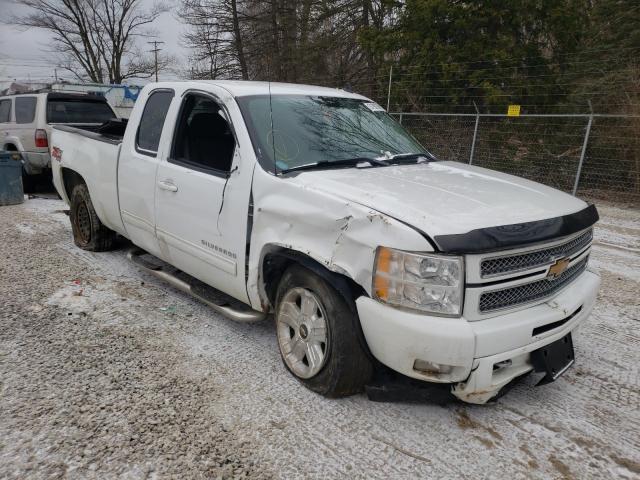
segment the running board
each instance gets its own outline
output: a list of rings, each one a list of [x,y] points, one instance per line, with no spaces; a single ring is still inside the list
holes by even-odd
[[[254,310],[249,307],[245,309],[235,308],[228,303],[221,301],[216,301],[206,298],[206,291],[204,287],[197,288],[191,284],[164,270],[162,266],[153,264],[140,257],[143,255],[152,255],[145,251],[138,249],[131,249],[127,255],[128,259],[148,273],[153,275],[158,278],[167,282],[174,287],[193,296],[193,297],[209,306],[218,312],[235,321],[243,323],[251,323],[263,320],[266,316],[265,313]],[[211,286],[206,288],[215,291]]]

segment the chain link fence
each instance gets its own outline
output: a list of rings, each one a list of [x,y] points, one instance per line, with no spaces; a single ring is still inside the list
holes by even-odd
[[[506,114],[413,112],[392,114],[426,146],[437,157],[476,165],[524,177],[581,196],[612,199],[640,204],[640,116],[630,115],[571,114],[533,114],[510,116]]]

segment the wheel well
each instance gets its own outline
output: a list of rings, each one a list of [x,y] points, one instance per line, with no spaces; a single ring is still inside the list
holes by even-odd
[[[63,183],[66,195],[69,200],[71,199],[71,194],[76,186],[80,184],[86,184],[82,176],[73,170],[64,168],[62,170],[62,175]]]
[[[298,264],[310,270],[322,278],[339,292],[347,301],[351,308],[355,309],[355,300],[359,297],[366,294],[365,290],[351,278],[345,275],[332,271],[311,257],[298,251],[283,248],[267,253],[264,257],[262,264],[262,276],[264,287],[269,303],[274,307],[277,293],[277,288],[284,273],[292,264]]]
[[[4,149],[7,151],[18,151],[18,149],[14,144],[8,143],[10,144],[5,145]]]

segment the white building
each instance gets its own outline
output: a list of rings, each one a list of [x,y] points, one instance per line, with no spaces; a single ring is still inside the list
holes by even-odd
[[[92,84],[54,83],[49,87],[54,91],[60,91],[80,93],[90,93],[103,95],[114,109],[117,115],[122,118],[128,118],[137,98],[143,86],[100,84]]]

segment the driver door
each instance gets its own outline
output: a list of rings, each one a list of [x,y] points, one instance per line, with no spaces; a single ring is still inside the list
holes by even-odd
[[[156,233],[162,258],[200,280],[241,300],[247,300],[244,265],[248,205],[250,192],[251,173],[248,166],[243,167],[230,114],[226,106],[224,91],[218,96],[208,92],[188,91],[183,96],[176,120],[172,144],[159,164],[156,179]]]

